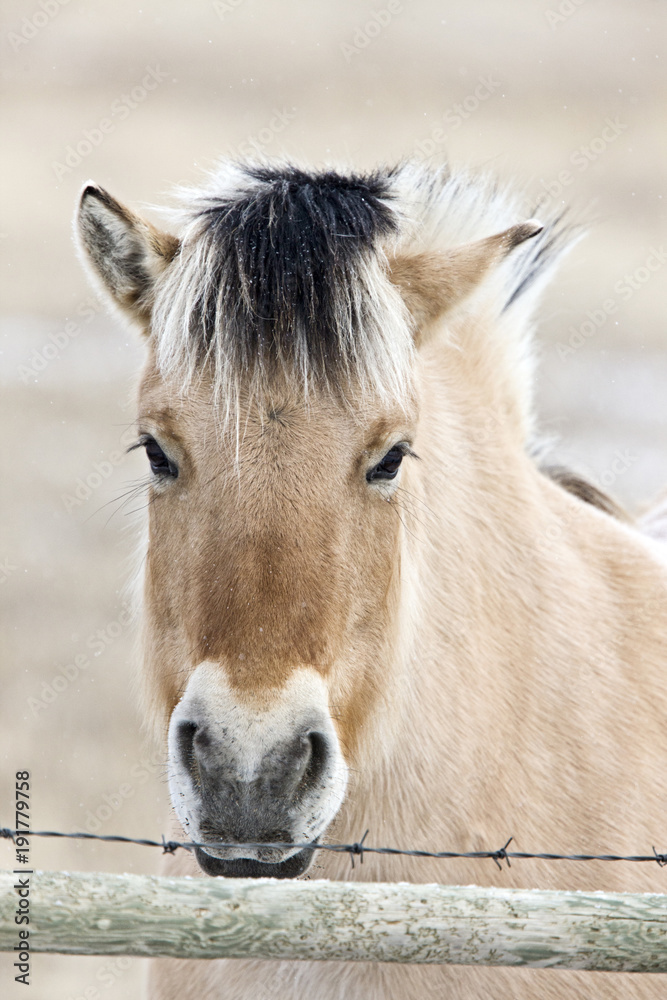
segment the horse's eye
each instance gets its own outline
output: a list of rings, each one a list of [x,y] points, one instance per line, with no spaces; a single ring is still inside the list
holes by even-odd
[[[391,480],[395,478],[404,456],[404,451],[399,447],[394,447],[389,450],[381,461],[377,465],[367,472],[366,478],[368,482],[380,480]]]
[[[178,476],[178,469],[167,457],[157,442],[152,437],[148,436],[143,439],[141,443],[145,449],[150,465],[152,471],[155,475],[168,476],[175,478]]]

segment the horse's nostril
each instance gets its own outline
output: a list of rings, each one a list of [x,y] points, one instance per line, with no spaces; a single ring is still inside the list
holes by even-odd
[[[192,791],[211,809],[218,803],[243,817],[259,807],[260,800],[265,811],[278,810],[287,804],[295,806],[321,794],[326,783],[331,763],[332,749],[329,737],[323,732],[303,727],[288,741],[264,750],[245,760],[235,755],[236,741],[226,738],[227,730],[205,719],[194,720],[185,718],[177,721],[172,732],[172,745],[177,769],[183,777],[188,776]],[[219,822],[228,822],[223,816]]]
[[[307,766],[300,785],[300,789],[307,792],[317,786],[321,779],[326,768],[329,755],[328,743],[325,736],[318,732],[310,732],[306,735],[310,745],[310,754]]]

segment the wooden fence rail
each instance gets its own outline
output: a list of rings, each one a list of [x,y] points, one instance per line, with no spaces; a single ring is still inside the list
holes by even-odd
[[[413,884],[239,879],[192,879],[94,873],[36,872],[30,876],[30,951],[77,954],[167,956],[190,958],[252,957],[269,959],[346,960],[497,965],[667,973],[667,894],[591,893]],[[12,950],[18,942],[16,874],[0,871],[0,950]]]

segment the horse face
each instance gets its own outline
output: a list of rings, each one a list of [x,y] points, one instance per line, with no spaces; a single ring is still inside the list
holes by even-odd
[[[243,404],[237,432],[221,432],[216,423],[216,408],[205,388],[174,405],[177,393],[150,364],[140,392],[139,432],[151,467],[150,520],[145,592],[146,658],[150,691],[168,725],[169,777],[173,806],[189,838],[199,842],[251,843],[312,842],[323,835],[344,800],[349,769],[364,742],[372,738],[374,710],[382,705],[389,678],[382,671],[394,658],[398,635],[402,492],[416,465],[413,449],[416,412],[367,404],[356,410],[330,396],[298,400],[284,387],[275,386],[270,402]],[[313,851],[277,848],[230,848],[198,849],[199,865],[209,874],[294,876],[306,868]]]
[[[190,837],[204,843],[313,842],[325,832],[344,800],[349,769],[386,759],[408,687],[407,654],[415,570],[401,516],[421,489],[412,450],[417,420],[414,383],[417,357],[436,336],[442,316],[459,307],[512,250],[542,231],[532,220],[468,244],[439,252],[417,250],[408,232],[401,251],[400,174],[356,176],[230,165],[209,193],[196,194],[182,240],[158,230],[94,185],[85,186],[76,226],[83,259],[115,305],[142,327],[151,352],[140,392],[139,433],[151,467],[148,549],[145,570],[145,655],[150,699],[168,729],[170,783],[175,809]],[[305,869],[311,854],[288,848],[211,848],[199,851],[200,865],[211,874],[294,875]]]

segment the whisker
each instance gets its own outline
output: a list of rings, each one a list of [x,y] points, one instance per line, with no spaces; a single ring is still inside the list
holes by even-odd
[[[107,521],[105,527],[108,525],[114,516],[124,510],[124,517],[133,512],[126,512],[125,509],[149,484],[145,486],[140,486],[131,492],[125,495],[125,498],[118,508],[112,512]]]
[[[396,503],[395,507],[401,510],[414,522],[424,529],[428,530],[427,524],[416,516],[414,512],[404,504]],[[416,539],[417,535],[412,532],[411,533]]]
[[[106,507],[121,500],[124,496],[125,498],[133,492],[150,484],[150,480],[138,480],[124,492],[97,507],[94,514],[98,513]]]
[[[402,525],[405,531],[414,538],[417,539],[417,537],[414,532],[410,530],[404,520],[399,513],[399,509],[403,509],[389,499],[387,502],[398,518]]]
[[[437,519],[439,515],[429,507],[423,499],[414,494],[402,487],[397,487],[396,491],[404,494],[409,497],[414,501],[418,503],[433,517]]]
[[[105,529],[115,514],[119,512],[129,502],[142,491],[150,486],[150,480],[146,480],[138,483],[132,486],[127,490],[96,508],[84,521],[85,524],[107,507],[113,504],[119,504],[116,510],[115,509],[105,523]]]

